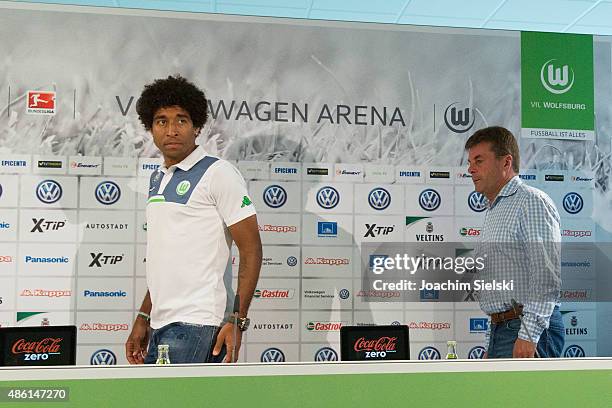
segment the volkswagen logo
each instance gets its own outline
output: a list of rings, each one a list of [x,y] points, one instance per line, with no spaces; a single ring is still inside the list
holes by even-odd
[[[320,188],[316,195],[316,200],[319,206],[325,209],[332,209],[338,205],[340,198],[338,191],[334,188],[330,186],[327,186]]]
[[[281,350],[277,348],[269,348],[265,350],[264,351],[261,356],[261,362],[269,363],[272,362],[284,362],[285,360],[285,356]]]
[[[486,208],[486,199],[484,195],[478,192],[474,191],[469,195],[468,200],[468,204],[471,210],[475,211],[476,212],[481,212],[485,210]]]
[[[269,207],[273,208],[277,208],[281,207],[286,203],[287,199],[287,195],[286,190],[282,187],[278,185],[271,185],[266,188],[263,193],[263,197],[264,201]]]
[[[338,361],[338,356],[335,350],[329,347],[323,347],[316,352],[315,357],[315,361],[317,362]]]
[[[339,297],[344,300],[349,298],[350,294],[349,290],[345,289],[341,289],[339,292]]]
[[[90,363],[92,365],[117,365],[117,360],[115,354],[110,350],[106,349],[102,349],[97,351],[91,356]]]
[[[441,356],[439,352],[436,348],[429,346],[427,346],[420,351],[418,355],[418,359],[421,360],[437,360],[441,359]]]
[[[441,202],[441,198],[438,192],[432,189],[427,189],[422,191],[419,197],[419,203],[422,209],[426,211],[434,211],[440,206]]]
[[[579,213],[582,209],[584,204],[583,199],[578,193],[574,192],[569,192],[571,193],[566,194],[563,200],[563,206],[566,212],[571,214],[575,214]]]
[[[572,345],[568,347],[567,348],[564,353],[564,357],[569,358],[575,358],[584,357],[586,356],[585,352],[583,348],[577,345]]]
[[[291,256],[287,258],[287,265],[292,267],[297,265],[297,258],[293,256]]]
[[[391,325],[398,326],[402,324],[398,321],[393,321],[392,320]]]
[[[47,204],[51,204],[57,202],[61,198],[62,194],[62,188],[59,183],[53,180],[44,180],[38,184],[36,191],[36,195],[40,201]]]
[[[480,346],[475,346],[469,351],[468,355],[468,359],[483,359],[486,351],[484,347]]]
[[[106,181],[99,183],[95,190],[95,196],[98,202],[104,205],[111,205],[117,202],[121,196],[121,192],[119,186],[115,183],[111,181]]]
[[[391,200],[391,195],[386,189],[378,187],[374,189],[369,193],[368,197],[368,201],[371,207],[376,210],[383,210],[390,206]]]

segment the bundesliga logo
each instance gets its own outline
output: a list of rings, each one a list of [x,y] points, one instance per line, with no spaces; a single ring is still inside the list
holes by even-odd
[[[56,111],[56,93],[49,91],[27,91],[27,108],[26,112],[29,114],[34,114],[55,115]]]

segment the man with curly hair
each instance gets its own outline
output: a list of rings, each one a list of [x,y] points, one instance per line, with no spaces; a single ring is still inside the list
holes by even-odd
[[[228,162],[206,153],[202,147],[196,145],[196,138],[207,119],[207,105],[204,93],[193,84],[180,76],[170,76],[145,86],[136,107],[140,119],[146,130],[150,132],[164,159],[162,166],[151,175],[146,213],[147,231],[146,273],[148,290],[126,344],[126,356],[130,364],[156,363],[158,344],[169,345],[171,363],[236,362],[243,332],[248,328],[247,312],[258,280],[262,257],[262,250],[255,210],[247,192],[246,183],[236,168]],[[238,286],[239,306],[238,317],[226,318],[227,305],[234,301],[227,295],[231,282],[231,270],[230,257],[232,240],[236,243],[240,258]]]

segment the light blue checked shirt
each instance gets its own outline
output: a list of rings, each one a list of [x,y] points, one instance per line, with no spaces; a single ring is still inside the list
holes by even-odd
[[[478,255],[487,254],[486,266],[477,279],[491,280],[514,279],[514,288],[513,292],[493,291],[479,291],[478,296],[481,309],[488,314],[506,311],[512,307],[511,298],[524,305],[524,322],[518,334],[518,338],[537,343],[543,330],[548,328],[549,320],[554,308],[558,304],[561,285],[560,235],[559,214],[551,198],[544,192],[523,183],[518,176],[514,176],[502,189],[486,211],[480,242],[477,249]],[[490,324],[486,337],[487,349],[490,335]]]

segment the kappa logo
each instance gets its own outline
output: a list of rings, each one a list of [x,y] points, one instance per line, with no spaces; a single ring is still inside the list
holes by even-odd
[[[480,346],[476,346],[471,349],[470,350],[468,354],[468,359],[483,359],[486,351],[484,347]]]
[[[272,185],[265,188],[263,193],[263,197],[265,204],[272,208],[280,208],[286,203],[287,199],[287,194],[285,189],[279,185]]]
[[[285,356],[284,354],[280,349],[276,348],[269,348],[265,350],[264,351],[261,356],[260,361],[266,363],[281,362],[285,362]]]
[[[44,180],[37,185],[36,192],[37,198],[42,202],[46,204],[52,204],[58,201],[62,196],[63,191],[61,185],[57,182],[53,180]]]
[[[379,187],[374,189],[369,193],[368,197],[368,201],[371,207],[376,210],[380,211],[384,210],[390,206],[391,202],[391,196],[389,192],[383,188]]]
[[[460,108],[458,102],[454,102],[447,107],[444,114],[445,123],[448,129],[456,133],[464,133],[468,131],[473,127],[475,120],[475,116],[470,107]]]
[[[243,196],[243,200],[241,206],[241,208],[243,208],[252,204],[252,202],[248,196]]]
[[[564,353],[564,357],[569,358],[579,358],[587,356],[583,348],[577,345],[571,345],[569,346],[568,346]]]
[[[421,360],[440,360],[441,358],[440,352],[434,347],[430,346],[427,346],[420,351],[418,355],[418,359]]]
[[[441,198],[439,194],[436,190],[432,189],[423,190],[419,196],[419,203],[422,209],[426,211],[435,211],[440,206],[441,202]]]
[[[572,88],[574,81],[574,70],[568,65],[563,65],[561,66],[555,65],[556,59],[551,59],[542,64],[540,75],[541,82],[546,90],[554,94],[563,94],[567,92]]]
[[[314,361],[319,362],[338,361],[338,356],[337,352],[333,349],[329,347],[323,347],[316,352],[315,355]]]
[[[91,356],[90,361],[90,365],[117,365],[117,359],[115,355],[111,350],[106,349],[102,349],[97,351]]]
[[[486,201],[487,201],[484,195],[478,192],[474,191],[468,196],[468,202],[469,208],[475,212],[479,213],[485,210],[486,208]]]
[[[104,205],[111,205],[115,203],[120,199],[121,195],[121,191],[119,187],[115,182],[109,181],[106,181],[99,183],[95,190],[95,196],[98,202]]]
[[[337,206],[340,200],[340,196],[337,190],[330,186],[325,186],[318,190],[316,196],[316,200],[319,206],[325,209],[332,209]]]
[[[577,214],[582,210],[584,203],[583,199],[580,194],[573,192],[569,192],[571,193],[566,194],[563,200],[563,206],[566,212],[573,214]]]

